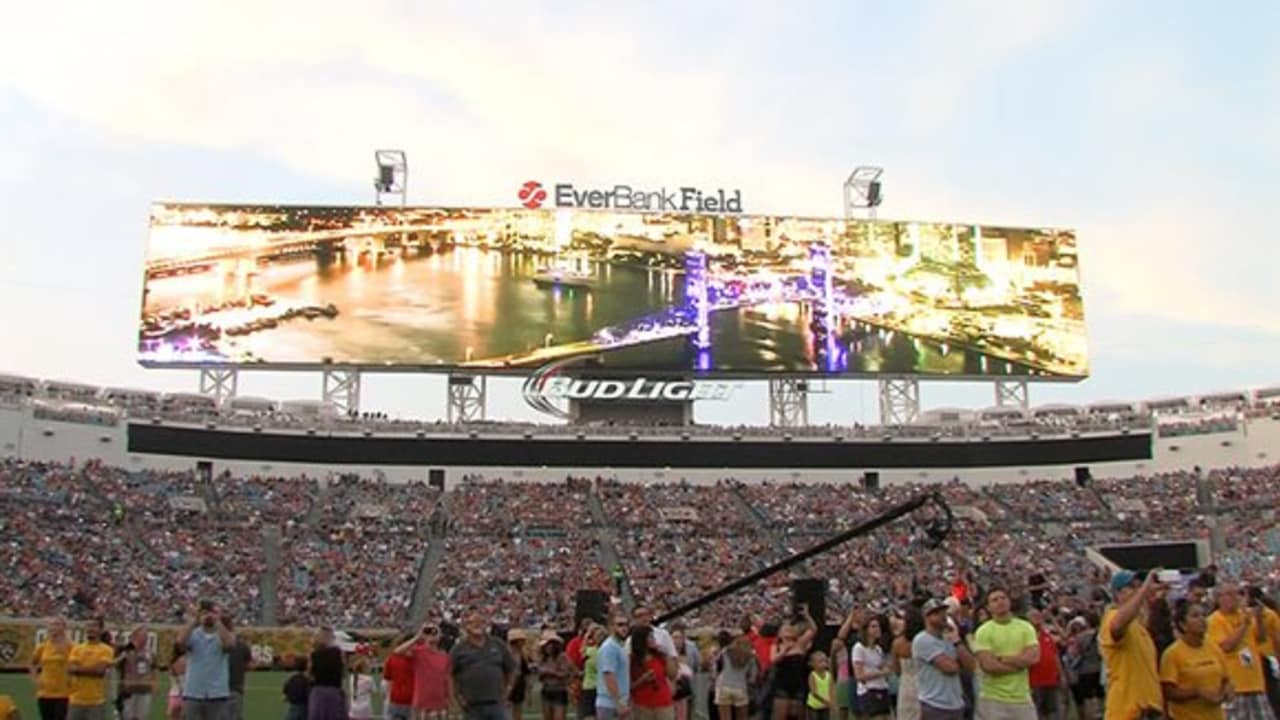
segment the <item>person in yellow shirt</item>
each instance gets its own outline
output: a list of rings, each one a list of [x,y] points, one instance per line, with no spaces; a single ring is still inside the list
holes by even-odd
[[[1226,710],[1227,720],[1277,720],[1265,693],[1264,664],[1259,646],[1266,638],[1266,623],[1262,614],[1263,606],[1259,603],[1250,603],[1250,607],[1242,608],[1240,588],[1234,583],[1220,579],[1215,594],[1219,608],[1209,616],[1207,638],[1224,653],[1228,675],[1236,697]]]
[[[21,720],[21,714],[11,696],[7,695],[0,695],[0,720]]]
[[[1163,652],[1160,664],[1160,675],[1169,716],[1173,720],[1224,720],[1223,703],[1229,699],[1230,687],[1225,661],[1220,650],[1211,642],[1206,641],[1207,622],[1204,608],[1196,602],[1182,601],[1174,610],[1174,625],[1179,638]]]
[[[1156,579],[1159,571],[1152,570],[1143,577],[1129,570],[1120,570],[1113,575],[1110,585],[1116,603],[1105,611],[1098,630],[1099,649],[1107,672],[1108,683],[1105,703],[1104,720],[1132,720],[1163,717],[1163,696],[1158,672],[1155,645],[1146,627],[1148,602],[1159,594],[1161,588]]]
[[[67,631],[66,620],[56,616],[48,623],[46,639],[34,649],[31,661],[30,672],[35,684],[38,709],[42,720],[63,720],[67,714],[70,683],[67,667],[68,658],[72,647]]]
[[[1265,640],[1259,644],[1259,650],[1264,660],[1264,677],[1266,684],[1266,691],[1274,713],[1280,718],[1280,679],[1270,670],[1270,666],[1278,662],[1277,657],[1280,650],[1280,613],[1277,612],[1275,603],[1265,595],[1261,588],[1255,586],[1248,589],[1248,596],[1250,600],[1263,605],[1262,613]]]
[[[114,661],[114,648],[101,641],[105,631],[104,621],[100,618],[94,618],[87,624],[85,642],[75,645],[69,653],[68,666],[70,677],[69,709],[65,720],[107,720],[107,683],[106,676]]]

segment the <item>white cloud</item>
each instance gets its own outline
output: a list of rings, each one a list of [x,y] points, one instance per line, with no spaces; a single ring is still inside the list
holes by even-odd
[[[351,183],[369,176],[373,146],[401,146],[411,154],[413,199],[422,202],[507,202],[510,184],[528,178],[665,183],[676,181],[735,184],[747,191],[752,211],[837,213],[840,182],[855,161],[887,164],[887,216],[1080,226],[1090,314],[1131,313],[1280,332],[1274,313],[1280,291],[1266,273],[1279,259],[1268,238],[1272,195],[1265,187],[1218,188],[1191,185],[1186,180],[1206,170],[1199,160],[1218,147],[1280,156],[1280,57],[1265,63],[1274,92],[1244,125],[1257,137],[1215,137],[1213,125],[1187,120],[1206,102],[1202,89],[1186,85],[1178,68],[1196,61],[1195,48],[1136,48],[1116,62],[1083,63],[1098,48],[1074,34],[1100,6],[1055,0],[1028,3],[1017,0],[939,3],[903,27],[854,27],[833,35],[822,12],[803,15],[766,3],[692,9],[708,27],[686,27],[659,9],[598,5],[575,12],[555,12],[531,2],[504,16],[490,6],[424,7],[417,3],[312,1],[305,6],[232,0],[216,3],[120,2],[65,8],[49,3],[24,5],[22,22],[0,26],[0,81],[51,114],[83,124],[100,144],[144,154],[160,146],[244,153],[327,182]],[[1095,186],[1067,187],[1055,171],[1062,154],[1047,131],[1026,173],[998,185],[970,186],[952,161],[959,145],[1001,142],[990,135],[958,136],[969,98],[980,94],[1039,48],[1066,43],[1083,61],[1046,82],[1045,94],[1058,82],[1087,98],[1065,121],[1083,136],[1077,147],[1094,169]],[[0,182],[17,183],[38,163],[41,147],[1,137]],[[125,167],[87,171],[56,192],[93,192],[85,183],[147,187]],[[893,52],[868,58],[861,41],[889,35]],[[5,226],[7,233],[38,237],[38,228]],[[1229,154],[1214,174],[1231,174]]]

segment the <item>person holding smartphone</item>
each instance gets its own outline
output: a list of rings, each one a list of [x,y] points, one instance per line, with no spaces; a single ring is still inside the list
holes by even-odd
[[[414,720],[443,720],[447,717],[450,699],[453,694],[451,657],[440,648],[441,632],[438,624],[428,621],[419,630],[417,634],[396,648],[394,653],[409,658],[412,664],[413,690],[411,704]]]
[[[1266,628],[1261,605],[1256,603],[1243,607],[1240,585],[1228,580],[1220,580],[1214,592],[1218,607],[1208,618],[1207,638],[1224,654],[1227,673],[1235,696],[1226,713],[1227,720],[1276,720],[1266,694],[1264,671],[1260,646],[1266,636]]]
[[[1149,599],[1159,591],[1158,570],[1143,575],[1125,569],[1113,574],[1110,585],[1116,603],[1105,611],[1098,630],[1098,641],[1108,679],[1105,703],[1104,720],[1145,720],[1163,717],[1163,695],[1159,678],[1155,643],[1146,626]]]
[[[206,599],[190,611],[188,623],[179,633],[176,642],[185,649],[186,671],[183,683],[183,717],[187,720],[223,720],[229,708],[230,692],[228,654],[235,644],[235,638],[221,623],[215,603]]]

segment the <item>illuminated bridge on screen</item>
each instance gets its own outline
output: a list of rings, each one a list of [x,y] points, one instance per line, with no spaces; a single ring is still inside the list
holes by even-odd
[[[588,340],[548,346],[526,352],[478,360],[466,364],[473,366],[515,366],[549,362],[579,355],[593,354],[687,336],[696,353],[696,371],[711,370],[712,338],[710,328],[710,313],[762,305],[799,303],[813,309],[810,329],[815,341],[814,346],[823,370],[836,373],[847,368],[848,351],[837,344],[837,317],[852,314],[859,308],[855,298],[833,288],[829,273],[830,251],[824,246],[814,246],[811,255],[812,270],[807,273],[742,283],[726,276],[714,276],[708,271],[705,253],[697,251],[686,252],[685,275],[685,303],[599,330]]]

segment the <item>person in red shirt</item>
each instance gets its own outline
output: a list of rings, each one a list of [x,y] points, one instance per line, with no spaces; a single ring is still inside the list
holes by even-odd
[[[396,648],[395,654],[404,656],[411,660],[413,672],[413,685],[412,704],[414,720],[447,720],[450,699],[453,695],[451,662],[449,654],[440,649],[440,629],[435,623],[427,622],[417,635]]]
[[[630,670],[632,717],[636,720],[673,720],[675,713],[672,687],[667,675],[666,658],[651,645],[652,628],[647,626],[634,626],[631,631],[630,644],[631,649]]]
[[[565,653],[568,659],[579,672],[569,682],[569,688],[570,701],[573,707],[577,707],[581,703],[582,687],[582,678],[581,674],[585,666],[586,659],[583,653],[585,636],[588,628],[593,621],[589,618],[583,618],[579,625],[577,634],[569,640],[565,648]]]
[[[1056,630],[1047,626],[1043,611],[1032,609],[1026,615],[1036,631],[1039,644],[1039,661],[1028,669],[1028,676],[1034,702],[1039,720],[1061,720],[1061,679],[1058,634]]]
[[[383,679],[388,682],[387,707],[386,716],[388,720],[411,720],[414,685],[413,663],[409,656],[393,652],[387,659],[383,668]],[[410,642],[416,638],[410,637],[404,638],[403,642]]]
[[[565,648],[565,653],[569,660],[581,671],[585,664],[585,658],[583,654],[584,642],[587,630],[593,621],[589,618],[583,618],[579,625],[577,634],[569,640]]]
[[[750,615],[745,615],[740,624],[741,631],[748,639],[756,654],[760,678],[764,676],[772,662],[773,656],[773,647],[776,642],[776,628],[768,629],[761,628],[770,634],[764,635],[756,631],[753,620]]]

